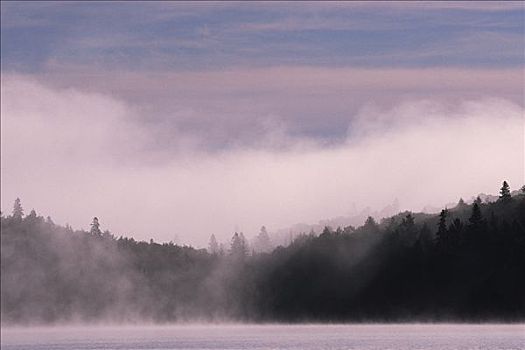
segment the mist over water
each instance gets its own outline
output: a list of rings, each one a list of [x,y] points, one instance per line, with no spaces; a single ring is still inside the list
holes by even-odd
[[[321,2],[1,2],[0,235],[0,343],[2,350],[232,349],[281,350],[525,350],[525,34],[524,3],[519,1]]]
[[[214,349],[231,350],[235,349],[318,350],[382,350],[390,349],[423,350],[428,349],[453,350],[473,350],[477,349],[510,350],[522,349],[525,344],[525,325],[443,325],[428,324],[386,325],[314,325],[209,325],[145,326],[119,327],[109,326],[74,328],[68,327],[18,329],[2,329],[2,349],[9,350],[21,349],[34,350],[68,349],[87,350],[104,349],[108,350],[119,349]]]
[[[523,320],[525,309],[523,273],[525,190],[511,192],[506,181],[501,188],[501,197],[487,197],[488,203],[479,198],[472,204],[462,202],[438,214],[402,212],[377,222],[371,216],[359,227],[347,226],[300,234],[285,246],[274,246],[262,228],[256,244],[250,245],[242,233],[234,233],[229,246],[211,245],[208,250],[167,243],[138,241],[131,237],[117,237],[101,229],[99,220],[94,217],[89,232],[58,225],[32,211],[25,216],[19,200],[15,202],[12,215],[1,217],[1,315],[3,325],[41,325],[74,322],[89,324],[101,322],[132,323],[151,322],[157,324],[174,322],[225,321],[274,322],[405,322],[410,321],[473,322],[480,321],[517,322]]]

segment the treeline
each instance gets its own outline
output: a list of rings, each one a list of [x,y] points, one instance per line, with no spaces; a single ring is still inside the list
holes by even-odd
[[[101,231],[98,219],[94,218],[89,232],[55,225],[49,217],[45,219],[34,212],[24,215],[21,203],[16,200],[12,215],[1,218],[1,321],[8,324],[105,321],[124,322],[220,321],[229,320],[261,322],[344,321],[525,321],[525,188],[511,196],[509,185],[504,182],[497,202],[483,203],[479,197],[472,205],[461,200],[456,207],[442,210],[439,215],[404,212],[377,222],[370,216],[362,227],[326,228],[319,234],[311,233],[299,235],[290,245],[269,251],[267,231],[262,229],[256,241],[257,249],[250,249],[241,233],[234,233],[230,247],[221,247],[212,236],[209,251],[170,243],[138,242],[131,238],[117,238],[107,231]]]

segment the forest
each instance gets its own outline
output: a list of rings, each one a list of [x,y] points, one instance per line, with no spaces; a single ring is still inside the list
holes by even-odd
[[[230,246],[222,247],[212,235],[209,249],[197,249],[172,243],[144,242],[102,231],[98,218],[93,218],[89,232],[58,225],[32,211],[26,216],[20,200],[16,200],[11,215],[1,215],[1,324],[43,324],[115,322],[121,323],[214,322],[435,322],[524,322],[525,315],[525,187],[511,193],[508,183],[504,182],[497,199],[492,201],[477,199],[470,203],[460,200],[454,208],[445,208],[438,214],[404,212],[377,221],[370,216],[360,227],[325,227],[322,232],[306,232],[295,237],[289,245],[272,247],[264,226],[255,243],[250,246],[242,233],[234,233]]]

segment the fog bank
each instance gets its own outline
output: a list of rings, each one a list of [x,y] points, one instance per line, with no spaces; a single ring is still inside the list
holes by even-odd
[[[255,136],[259,139],[255,146],[239,144],[223,150],[207,151],[195,146],[204,141],[182,130],[170,130],[171,145],[166,147],[156,144],[162,130],[148,127],[142,111],[126,101],[107,94],[87,92],[77,89],[60,89],[26,78],[7,76],[2,79],[2,179],[1,211],[10,211],[15,198],[20,197],[27,211],[34,207],[57,222],[87,229],[92,216],[98,216],[104,229],[142,239],[150,239],[205,246],[212,232],[223,242],[237,229],[252,237],[263,224],[271,231],[298,222],[316,222],[321,219],[348,214],[363,207],[381,208],[397,197],[401,209],[420,210],[426,205],[438,206],[457,201],[458,194],[467,198],[479,192],[496,193],[495,185],[506,179],[514,189],[524,184],[524,133],[523,108],[510,100],[487,98],[450,103],[416,99],[402,102],[389,109],[365,102],[356,115],[348,115],[347,140],[327,145],[318,140],[296,135],[274,117],[267,117]]]

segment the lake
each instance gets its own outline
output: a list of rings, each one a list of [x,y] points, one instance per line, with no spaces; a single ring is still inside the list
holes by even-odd
[[[410,324],[398,325],[367,325],[183,325],[161,326],[118,326],[1,328],[1,346],[2,350],[27,349],[31,350],[70,349],[105,349],[206,349],[330,349],[361,350],[384,349],[437,349],[441,350],[454,349],[464,350],[471,349],[525,349],[525,324],[500,325]]]

